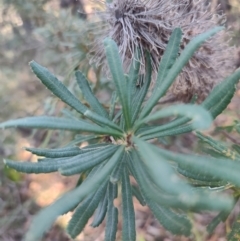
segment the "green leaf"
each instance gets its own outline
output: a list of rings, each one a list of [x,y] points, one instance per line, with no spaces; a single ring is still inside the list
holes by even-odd
[[[225,110],[230,103],[233,97],[236,90],[235,88],[231,88],[233,89],[229,89],[228,93],[224,96],[223,96],[221,100],[215,104],[216,105],[209,110],[209,111],[211,114],[213,118],[214,119]]]
[[[207,154],[213,157],[217,158],[221,158],[226,157],[226,156],[215,150],[213,148],[201,147],[201,150],[202,152]]]
[[[139,77],[139,72],[141,64],[140,61],[140,50],[138,49],[136,49],[135,55],[130,67],[130,69],[128,75],[128,79],[130,83],[131,88],[129,90],[131,91],[131,95],[135,94],[134,93],[135,88],[137,84],[137,81]]]
[[[28,162],[19,162],[8,160],[4,160],[4,162],[7,166],[12,168],[18,171],[28,173],[46,173],[53,172],[57,171],[62,168],[64,170],[64,174],[70,172],[74,173],[86,170],[91,167],[98,164],[103,161],[114,153],[117,147],[113,145],[107,145],[109,146],[104,146],[100,148],[96,148],[92,150],[86,151],[72,157],[58,158],[54,158],[52,159],[48,158],[40,159],[38,163]]]
[[[191,121],[192,127],[195,129],[204,129],[209,128],[212,122],[212,118],[209,112],[205,110],[205,109],[198,105],[186,104],[177,104],[179,105],[174,105],[166,108],[162,110],[156,112],[141,120],[137,121],[134,127],[135,129],[140,127],[142,124],[157,120],[161,118],[163,118],[175,115],[182,116],[189,118]]]
[[[118,162],[122,158],[124,147],[120,146],[116,152],[104,166],[103,168],[94,175],[94,178],[90,178],[85,181],[82,185],[70,191],[65,194],[54,203],[39,212],[39,214],[34,218],[29,230],[26,235],[25,241],[37,241],[41,239],[43,235],[51,226],[57,217],[67,212],[76,206],[80,202],[90,193],[92,193],[100,187],[102,183],[106,180]]]
[[[89,219],[93,214],[99,203],[101,199],[106,192],[107,186],[107,180],[96,192],[92,194],[85,198],[83,202],[78,206],[73,215],[67,227],[67,231],[73,239],[79,234],[80,234],[86,225]]]
[[[105,217],[107,212],[108,202],[108,196],[106,195],[104,196],[103,196],[101,201],[100,202],[94,215],[94,219],[91,225],[93,227],[98,227],[103,221]]]
[[[146,203],[139,189],[136,185],[132,185],[132,193],[137,199],[142,206],[145,206],[146,204]]]
[[[240,177],[239,173],[240,167],[240,163],[232,161],[228,159],[214,158],[207,156],[185,155],[183,154],[170,152],[159,148],[153,147],[154,150],[160,155],[168,159],[177,163],[181,168],[199,175],[206,176],[214,178],[218,178],[223,181],[230,182],[240,187]]]
[[[118,209],[115,207],[113,202],[116,197],[117,191],[117,185],[115,184],[109,183],[108,190],[108,201],[107,218],[105,232],[105,241],[114,241],[116,238],[117,229],[118,219]]]
[[[228,235],[227,238],[228,241],[239,241],[240,239],[240,214],[239,214],[233,225],[232,230]]]
[[[100,124],[106,125],[116,130],[121,131],[121,129],[111,121],[91,111],[76,98],[59,80],[45,68],[40,65],[34,61],[30,61],[30,65],[33,71],[36,75],[41,81],[52,93],[58,97],[64,102],[73,108],[77,111],[93,121]]]
[[[184,215],[182,214],[178,214],[163,206],[161,206],[155,203],[151,200],[147,198],[146,197],[146,201],[153,214],[164,228],[165,228],[175,235],[179,235],[190,236],[192,227],[191,223],[188,218]]]
[[[48,69],[40,65],[34,61],[32,61],[29,63],[32,69],[32,70],[35,74],[48,89],[53,92],[53,94],[60,98],[62,101],[66,103],[73,108],[78,111],[78,112],[83,114],[87,109],[87,107],[80,102],[61,82],[51,73],[50,73]]]
[[[135,214],[133,205],[132,194],[132,190],[129,177],[128,170],[126,165],[125,163],[124,167],[122,179],[122,211],[123,219],[122,238],[123,240],[134,241],[136,240],[136,236],[135,219]]]
[[[240,161],[240,155],[237,153],[231,150],[230,148],[223,145],[218,141],[217,141],[210,137],[202,134],[203,133],[197,132],[196,133],[197,137],[202,141],[208,144],[224,156],[233,160],[235,160]]]
[[[12,120],[7,121],[0,124],[0,128],[9,128],[24,127],[28,128],[47,129],[57,129],[61,130],[78,131],[95,133],[100,134],[107,134],[120,136],[123,135],[119,131],[108,128],[101,127],[81,120],[77,120],[62,118],[44,116],[40,116],[38,117],[29,117]]]
[[[123,162],[125,155],[124,153],[123,159],[115,168],[111,174],[110,178],[110,182],[114,184],[116,184],[121,178],[123,171]]]
[[[141,118],[146,116],[150,113],[152,109],[156,104],[161,96],[165,93],[165,89],[162,88],[166,86],[162,85],[165,83],[165,85],[167,84],[165,79],[169,71],[172,67],[175,62],[177,57],[178,57],[181,40],[182,36],[182,32],[180,28],[176,28],[172,33],[165,51],[159,66],[159,69],[157,78],[153,93],[151,97],[149,99],[141,114]],[[169,86],[173,83],[170,83]]]
[[[132,61],[129,72],[127,76],[128,86],[128,91],[129,105],[130,107],[133,101],[134,95],[134,94],[136,90],[137,86],[137,81],[139,78],[140,77],[139,72],[141,64],[140,61],[140,51],[138,47],[135,52],[134,59]]]
[[[33,154],[40,156],[49,157],[47,158],[52,158],[69,157],[74,156],[79,154],[83,152],[82,151],[79,147],[69,147],[53,149],[48,149],[32,148],[28,148],[28,147],[24,150],[31,152]]]
[[[227,107],[231,100],[236,89],[236,86],[240,79],[240,70],[236,70],[232,75],[228,77],[222,82],[216,86],[214,88],[211,92],[210,94],[204,101],[201,105],[210,111],[214,119]]]
[[[154,127],[152,126],[144,128],[140,128],[138,132],[137,130],[137,135],[141,136],[150,135],[163,132],[170,129],[171,130],[184,124],[185,124],[190,121],[190,119],[186,117],[177,117],[177,118],[169,122],[159,126]]]
[[[132,110],[133,114],[132,115],[132,124],[134,123],[137,118],[143,102],[145,98],[149,88],[151,81],[152,68],[151,63],[150,55],[148,52],[146,55],[146,69],[145,80],[142,86],[140,84],[137,88],[138,91],[135,93],[134,94],[132,106]]]
[[[162,190],[168,194],[175,196],[175,198],[182,201],[187,206],[195,208],[199,208],[202,207],[203,209],[207,208],[211,209],[213,208],[220,207],[223,209],[229,209],[232,205],[232,199],[222,196],[215,196],[210,193],[198,191],[194,189],[180,178],[173,169],[168,162],[166,155],[159,154],[160,152],[160,148],[158,148],[153,145],[146,143],[135,137],[133,137],[133,142],[138,146],[138,151],[142,156],[141,160],[145,163],[146,170],[149,174],[153,182]],[[150,159],[152,161],[147,161]]]
[[[139,157],[136,151],[132,151],[130,155],[127,157],[129,157],[129,161],[127,162],[128,166],[129,169],[139,185],[142,194],[153,200],[158,203],[165,205],[168,205],[172,207],[173,207],[183,208],[187,206],[181,202],[183,201],[177,199],[175,196],[167,194],[158,188],[150,179],[149,174],[145,171],[145,167],[139,162]]]
[[[220,179],[212,175],[204,175],[200,172],[198,172],[191,170],[186,170],[180,167],[182,166],[180,164],[177,169],[178,172],[182,175],[188,178],[195,180],[209,183],[209,186],[213,185],[218,183],[223,185],[225,184],[226,186],[226,181],[224,182]]]
[[[138,183],[141,191],[144,196],[155,202],[161,206],[168,206],[172,208],[182,209],[187,211],[188,210],[202,211],[203,210],[229,210],[232,206],[232,200],[218,195],[214,195],[210,192],[196,191],[192,188],[191,197],[190,201],[182,192],[182,195],[171,195],[167,192],[163,191],[164,190],[158,188],[152,180],[152,176],[151,176],[144,170],[146,169],[139,161],[140,159],[136,151],[132,151],[128,163],[130,169]]]
[[[39,162],[35,163],[31,162],[24,162],[14,161],[6,159],[4,160],[4,164],[9,167],[14,169],[20,172],[27,173],[47,173],[56,172],[61,165],[64,165],[63,162],[62,158],[60,159],[61,163],[57,160],[58,161],[44,162]],[[69,159],[65,158],[64,161],[65,162]]]
[[[195,177],[192,179],[191,179],[186,175],[186,171],[185,173],[185,177],[188,177],[187,181],[193,186],[196,187],[203,188],[201,189],[207,188],[211,190],[209,191],[219,191],[219,189],[227,189],[230,184],[220,180],[221,181],[212,181],[206,180],[204,181],[200,180],[196,180],[199,176],[197,178]],[[193,173],[190,174],[193,175]]]
[[[186,133],[192,132],[194,129],[192,125],[190,124],[186,124],[188,125],[180,126],[176,127],[172,129],[168,129],[164,131],[162,131],[147,135],[143,136],[140,133],[139,136],[141,136],[141,139],[146,140],[148,140],[156,138],[170,136],[174,136]],[[153,128],[152,130],[154,130]]]
[[[150,208],[155,216],[163,226],[175,234],[183,234],[187,236],[191,233],[191,224],[187,218],[183,215],[179,215],[173,212],[165,207],[159,205],[159,202],[168,205],[172,208],[174,206],[178,208],[185,207],[182,204],[182,200],[179,200],[173,196],[167,196],[155,188],[153,190],[154,184],[152,183],[148,184],[150,180],[146,179],[146,175],[137,161],[138,161],[137,156],[135,152],[133,152],[133,159],[128,162],[128,165],[134,165],[130,168],[134,171],[134,176],[139,184],[143,195],[143,197],[147,204]]]
[[[163,157],[159,155],[157,155],[155,151],[151,148],[150,144],[146,143],[135,137],[133,137],[133,142],[137,145],[138,149],[139,152],[142,158],[141,160],[144,162],[146,169],[158,187],[164,191],[170,194],[175,195],[183,194],[183,193],[188,196],[191,189],[187,184],[182,181],[174,171],[173,169]],[[147,161],[150,159],[152,161]]]
[[[85,156],[81,158],[81,157],[77,159],[77,158],[72,159],[68,160],[68,164],[67,162],[64,166],[59,167],[58,171],[63,175],[68,176],[69,176],[80,173],[89,169],[99,164],[113,155],[117,148],[117,146],[112,146],[108,147],[98,150],[90,152],[87,152]]]
[[[45,157],[47,158],[41,158],[37,160],[42,162],[45,161],[55,161],[57,157],[58,160],[62,160],[67,159],[64,157],[68,157],[71,158],[77,155],[78,155],[78,157],[88,152],[90,152],[99,150],[103,149],[102,150],[106,147],[110,147],[111,145],[108,143],[103,143],[99,144],[92,144],[83,148],[75,147],[67,147],[55,149],[41,149],[31,148],[29,149],[33,150],[34,154],[46,154]],[[59,150],[59,154],[58,152]]]
[[[141,118],[145,117],[149,114],[160,98],[164,96],[166,92],[169,88],[173,82],[191,58],[195,52],[200,46],[202,43],[215,34],[220,31],[223,30],[223,27],[216,27],[212,29],[193,38],[185,48],[180,55],[169,71],[167,71],[167,74],[164,74],[164,81],[163,81],[159,84],[155,90],[155,93],[153,97],[149,99],[141,114]],[[179,37],[177,37],[177,32],[173,35],[173,39],[170,46],[175,46],[175,40],[176,42]]]
[[[89,85],[88,81],[85,76],[84,76],[82,72],[78,71],[76,71],[75,74],[77,82],[79,86],[82,91],[82,93],[85,99],[89,104],[93,110],[94,111],[98,114],[106,118],[110,118],[108,116],[108,114],[102,105],[94,95]]]
[[[124,75],[124,73],[122,67],[122,63],[118,52],[118,48],[115,42],[109,38],[108,38],[104,40],[106,55],[109,67],[110,68],[114,83],[116,87],[116,90],[118,94],[120,101],[122,105],[122,109],[127,129],[131,128],[131,116],[129,103],[128,88],[128,83]]]
[[[228,217],[230,213],[230,209],[229,211],[221,211],[211,222],[207,227],[207,230],[209,234],[212,234],[217,226],[218,226],[220,222],[225,222]]]
[[[115,106],[117,101],[117,94],[115,90],[112,95],[111,102],[110,106],[109,115],[110,120],[113,120],[115,110]]]
[[[240,156],[240,145],[237,145],[235,143],[232,147]]]

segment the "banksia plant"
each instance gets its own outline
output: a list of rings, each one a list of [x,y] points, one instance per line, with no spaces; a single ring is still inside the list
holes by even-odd
[[[157,73],[159,64],[162,58],[171,34],[176,27],[182,28],[183,34],[183,38],[179,50],[179,54],[184,50],[189,42],[196,36],[224,22],[225,15],[212,14],[206,0],[171,0],[167,1],[163,0],[114,0],[107,3],[102,2],[104,11],[100,13],[100,17],[105,24],[105,28],[101,28],[97,34],[93,49],[93,54],[92,61],[99,65],[104,65],[105,61],[105,56],[103,44],[103,39],[110,36],[117,44],[125,70],[129,70],[130,63],[135,57],[135,53],[138,48],[139,54],[138,58],[142,65],[141,71],[144,73],[145,59],[144,55],[145,51],[149,52],[154,72]],[[165,100],[189,102],[194,95],[198,95],[198,102],[202,102],[210,92],[214,86],[234,71],[235,61],[233,57],[235,54],[233,47],[229,47],[226,38],[230,39],[228,35],[224,30],[207,41],[198,49],[179,75],[174,83],[169,90]]]
[[[240,146],[235,143],[226,143],[216,140],[211,137],[204,134],[200,132],[196,132],[197,137],[199,138],[203,147],[202,148],[203,152],[216,158],[226,158],[230,159],[234,161],[240,161]],[[208,224],[207,228],[208,234],[212,234],[220,222],[225,222],[228,218],[232,210],[231,209],[227,211],[221,211],[218,215],[214,217],[212,221]],[[229,232],[227,236],[227,240],[231,241],[235,241],[239,240],[240,234],[239,232],[240,228],[240,213],[237,217],[233,223],[231,232]],[[224,185],[218,189],[226,189],[227,187],[232,190],[234,198],[234,203],[237,204],[240,198],[240,191],[239,187],[235,186],[228,182],[227,186]],[[240,135],[240,121],[234,121],[234,124],[223,128],[224,129],[234,131]]]
[[[172,152],[159,147],[158,141],[167,136],[177,135],[207,128],[211,125],[212,120],[224,110],[231,100],[240,77],[239,70],[217,85],[201,105],[191,104],[186,105],[180,104],[167,107],[153,112],[152,110],[166,93],[174,81],[202,43],[220,31],[223,27],[217,27],[193,38],[179,55],[182,42],[182,31],[178,27],[173,31],[160,63],[157,76],[151,96],[145,101],[149,91],[152,78],[152,54],[144,50],[145,69],[144,80],[139,84],[143,77],[140,71],[142,63],[135,57],[128,72],[124,72],[117,44],[113,40],[108,38],[104,40],[105,51],[108,64],[116,90],[112,96],[110,108],[106,109],[93,94],[86,78],[80,71],[76,71],[76,80],[89,107],[86,106],[75,96],[52,74],[45,68],[33,61],[30,65],[34,73],[50,91],[77,112],[81,114],[81,118],[69,118],[42,116],[10,120],[0,124],[0,128],[22,127],[67,130],[75,133],[79,136],[67,145],[57,149],[47,149],[27,148],[27,151],[42,157],[37,163],[27,162],[18,162],[6,159],[4,161],[7,166],[21,172],[30,173],[43,173],[58,172],[65,176],[80,175],[79,180],[75,188],[62,195],[56,202],[40,211],[33,220],[24,240],[29,241],[40,240],[45,232],[51,227],[57,217],[71,211],[75,212],[67,227],[68,234],[74,239],[82,231],[90,218],[94,215],[91,226],[96,227],[101,224],[106,217],[105,241],[114,241],[116,237],[118,218],[118,208],[114,204],[114,199],[118,197],[118,189],[121,189],[123,223],[122,228],[122,241],[136,241],[135,218],[132,195],[135,195],[142,205],[148,205],[155,216],[164,227],[176,235],[190,236],[192,232],[192,224],[186,213],[204,210],[224,211],[228,212],[232,209],[235,202],[234,197],[225,195],[203,187],[217,187],[230,185],[240,187],[240,162],[225,158],[216,158],[208,156],[188,155]],[[87,147],[79,148],[79,144],[86,140],[90,143]],[[130,177],[134,178],[138,185],[132,185]],[[161,125],[155,124],[161,119],[166,119]]]

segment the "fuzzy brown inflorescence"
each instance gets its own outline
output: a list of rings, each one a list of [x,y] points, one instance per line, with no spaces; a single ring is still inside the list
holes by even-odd
[[[92,61],[99,65],[105,65],[105,54],[103,44],[103,40],[107,37],[112,38],[118,45],[124,68],[127,72],[137,47],[140,51],[141,55],[139,60],[144,67],[144,52],[147,51],[151,53],[152,64],[154,73],[158,72],[158,67],[171,34],[176,27],[180,27],[183,32],[183,36],[180,50],[181,52],[193,37],[214,27],[223,24],[225,16],[214,14],[210,11],[210,7],[205,0],[113,0],[112,4],[101,1],[105,6],[105,10],[101,14],[102,19],[106,23],[104,28],[97,34],[93,49],[94,54]],[[234,48],[229,46],[227,40],[229,37],[226,31],[221,31],[201,46],[181,72],[167,94],[167,99],[172,99],[188,102],[194,95],[198,95],[198,101],[200,102],[205,99],[214,86],[221,81],[234,70]],[[142,71],[145,71],[143,66]]]

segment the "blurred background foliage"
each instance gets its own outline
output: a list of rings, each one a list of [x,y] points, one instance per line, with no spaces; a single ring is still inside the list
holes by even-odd
[[[93,89],[104,104],[108,104],[111,86],[106,77],[102,76],[100,67],[90,66],[87,54],[90,49],[89,45],[93,40],[93,36],[89,30],[93,28],[101,29],[101,23],[93,24],[94,16],[92,12],[94,1],[81,0],[0,0],[0,121],[20,117],[45,114],[50,115],[72,115],[57,99],[51,97],[48,92],[36,79],[29,69],[28,63],[33,59],[47,67],[58,76],[60,80],[64,81],[72,92],[76,91],[73,71],[78,68],[86,74],[91,81]],[[32,215],[38,211],[40,207],[50,204],[59,194],[72,187],[73,182],[54,174],[46,176],[42,175],[23,175],[9,169],[5,169],[1,159],[0,164],[0,240],[7,241],[22,241],[22,236],[30,222]],[[22,147],[29,146],[53,148],[65,143],[71,136],[62,132],[31,131],[24,129],[18,129],[18,131],[10,130],[0,133],[0,154],[3,158],[7,156],[19,160],[30,160],[34,158],[24,151]],[[240,99],[240,91],[238,90],[235,97],[224,114],[217,118],[209,134],[232,147],[240,145],[239,128],[235,121],[240,119],[239,103]],[[165,231],[156,223],[148,209],[144,209],[136,204],[137,211],[137,224],[138,240],[189,240],[182,237],[174,237]],[[231,45],[238,45],[238,62],[236,66],[240,67],[240,0],[210,0],[213,10],[220,3],[219,11],[225,11],[227,18],[227,25],[232,31]],[[187,153],[190,152],[189,147],[196,150],[200,149],[194,135],[189,135],[167,140],[164,145],[168,148]],[[60,227],[56,227],[43,239],[47,241],[60,240],[71,240],[63,233]],[[93,235],[90,227],[75,240],[83,241],[101,240],[102,231],[101,226],[98,234]],[[203,230],[209,220],[209,216],[196,214],[193,218],[196,224],[196,230]],[[221,226],[208,240],[223,240],[226,235],[227,226]],[[59,219],[58,224],[63,228],[69,218],[66,214],[65,218]],[[81,97],[81,92],[76,94]]]

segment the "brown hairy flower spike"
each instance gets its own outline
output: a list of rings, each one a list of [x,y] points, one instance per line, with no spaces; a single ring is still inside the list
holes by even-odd
[[[127,71],[137,49],[139,49],[140,53],[139,61],[143,64],[141,70],[144,74],[144,52],[147,51],[151,54],[152,65],[154,73],[158,72],[158,67],[171,34],[176,27],[181,27],[183,34],[180,53],[193,37],[210,29],[220,24],[224,21],[225,15],[211,14],[210,7],[205,0],[113,0],[111,4],[100,1],[105,7],[105,11],[102,12],[100,16],[106,24],[97,34],[93,49],[94,56],[92,57],[92,61],[99,65],[105,64],[105,54],[103,46],[103,39],[110,37],[117,43],[125,71]],[[233,55],[234,48],[230,48],[225,40],[228,36],[224,30],[204,43],[191,59],[179,75],[167,94],[167,99],[171,98],[187,102],[196,94],[199,102],[205,99],[213,87],[233,71],[234,67],[234,62]]]

